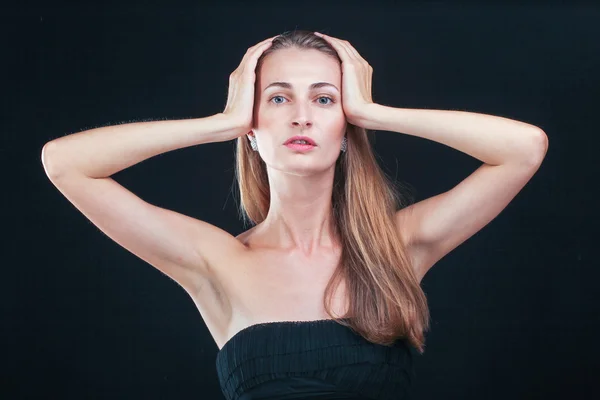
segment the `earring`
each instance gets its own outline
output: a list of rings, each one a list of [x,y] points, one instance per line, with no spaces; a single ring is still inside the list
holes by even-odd
[[[257,145],[256,138],[254,136],[250,136],[249,138],[251,146],[253,150],[254,151],[258,151],[258,147]]]
[[[346,152],[347,148],[347,138],[345,135],[342,140],[341,146],[341,150],[342,152]]]

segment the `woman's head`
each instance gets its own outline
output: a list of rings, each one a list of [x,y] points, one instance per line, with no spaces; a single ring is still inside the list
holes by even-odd
[[[342,106],[342,83],[341,60],[336,51],[327,41],[307,31],[296,30],[284,33],[274,38],[271,46],[257,60],[252,132],[237,139],[236,170],[241,192],[241,215],[246,222],[259,223],[266,218],[270,200],[269,173],[280,173],[304,176],[326,173],[332,175],[333,185],[345,181],[346,166],[341,164],[344,159],[354,159],[353,166],[361,162],[352,152],[353,142],[369,145],[365,130],[358,129],[346,121]],[[296,135],[308,136],[318,144],[316,148],[304,153],[295,152],[282,144],[289,138]],[[255,137],[259,151],[253,151],[250,144],[250,135]],[[341,153],[341,143],[346,136],[348,152]],[[278,82],[288,83],[291,87],[269,86]],[[310,89],[314,83],[328,83],[334,86],[323,85]]]
[[[341,143],[346,131],[347,124],[341,103],[342,87],[341,62],[334,49],[322,39],[312,34],[298,35],[284,35],[274,38],[272,45],[262,54],[257,63],[256,73],[253,134],[258,146],[258,154],[268,168],[287,174],[306,176],[330,171],[332,178],[334,165],[340,154]],[[318,145],[308,152],[295,151],[283,145],[289,138],[298,135],[308,136]]]
[[[254,133],[261,158],[268,167],[286,173],[304,176],[331,170],[340,154],[341,142],[346,130],[346,121],[341,102],[341,67],[337,59],[316,49],[304,49],[291,46],[277,49],[278,42],[276,38],[272,47],[258,65],[255,92],[254,117]],[[308,136],[317,144],[312,150],[305,152],[295,151],[283,145],[289,138],[298,135]]]
[[[379,167],[365,129],[348,123],[343,113],[340,91],[342,87],[341,61],[336,52],[326,41],[310,32],[297,30],[279,35],[258,60],[255,90],[254,127],[259,151],[253,151],[246,135],[237,138],[236,173],[240,195],[240,211],[244,221],[259,224],[267,218],[271,202],[270,173],[285,173],[304,176],[327,173],[333,175],[331,205],[333,228],[342,249],[340,262],[325,291],[324,305],[331,317],[350,327],[373,343],[389,344],[401,337],[407,338],[413,346],[422,351],[424,347],[424,333],[429,327],[429,313],[426,298],[414,273],[410,258],[394,221],[395,212],[407,204],[393,183]],[[330,313],[332,296],[341,279],[345,281],[349,299],[348,322]],[[306,135],[316,141],[319,147],[306,153],[296,153],[282,145],[292,135]],[[337,89],[323,87],[310,91],[310,85],[318,82],[332,83]],[[285,88],[277,87],[264,91],[272,82],[288,82],[292,87]],[[345,134],[347,138],[347,151],[340,152],[341,141]],[[336,102],[332,104],[321,96],[334,97]]]

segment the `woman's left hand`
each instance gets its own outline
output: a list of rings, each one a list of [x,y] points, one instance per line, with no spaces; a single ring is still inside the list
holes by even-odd
[[[373,104],[372,97],[372,78],[373,68],[361,57],[357,51],[348,41],[335,38],[315,31],[315,35],[323,38],[336,50],[342,62],[342,104],[344,113],[348,122],[354,125],[363,127],[362,122],[367,116],[367,108]]]

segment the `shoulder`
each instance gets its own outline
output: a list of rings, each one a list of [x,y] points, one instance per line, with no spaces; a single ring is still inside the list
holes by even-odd
[[[230,296],[232,283],[246,262],[248,253],[245,243],[251,233],[247,231],[235,236],[229,233],[215,236],[211,239],[209,248],[204,253],[206,264],[206,273],[195,287],[194,292],[188,291],[208,328],[215,340],[226,336],[230,321],[234,312],[233,302]]]

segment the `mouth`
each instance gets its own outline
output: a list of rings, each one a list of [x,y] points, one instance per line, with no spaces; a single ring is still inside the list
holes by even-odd
[[[316,146],[305,142],[303,143],[299,143],[296,141],[291,141],[293,142],[286,143],[285,146],[291,149],[301,151],[305,151],[310,150],[316,148]]]
[[[294,136],[290,138],[283,144],[287,146],[291,144],[304,145],[316,146],[316,143],[310,138],[306,136]]]

